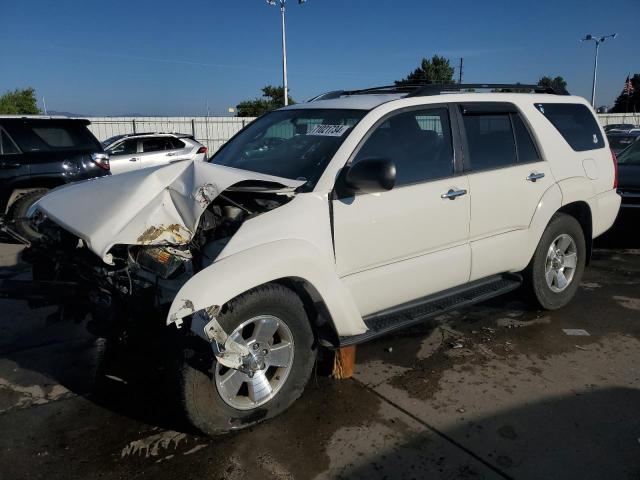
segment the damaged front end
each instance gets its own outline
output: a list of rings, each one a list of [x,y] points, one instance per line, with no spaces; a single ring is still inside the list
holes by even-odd
[[[59,318],[86,321],[91,332],[100,336],[109,336],[126,330],[165,325],[164,318],[179,289],[194,275],[214,262],[245,221],[279,207],[292,199],[301,182],[199,162],[186,162],[156,169],[85,182],[54,191],[40,201],[31,220],[41,236],[23,252],[23,260],[31,264],[33,281],[24,282],[5,280],[0,290],[4,297],[28,299],[32,306],[59,305]],[[232,368],[245,368],[241,361],[248,355],[215,328],[215,314],[203,311],[193,316],[193,323],[203,323],[193,331],[213,344],[215,354]]]

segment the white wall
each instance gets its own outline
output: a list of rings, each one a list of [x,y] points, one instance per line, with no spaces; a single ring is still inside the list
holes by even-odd
[[[101,142],[112,136],[126,133],[143,132],[176,132],[194,135],[198,141],[209,148],[209,154],[213,153],[223,144],[247,124],[256,118],[253,117],[90,117],[92,124],[88,127]],[[632,123],[640,126],[640,114],[599,114],[599,120],[603,126],[614,123]]]
[[[96,137],[101,141],[115,135],[130,133],[157,132],[174,132],[194,135],[197,141],[208,147],[210,155],[236,133],[255,118],[251,117],[90,117],[91,124],[89,128]]]

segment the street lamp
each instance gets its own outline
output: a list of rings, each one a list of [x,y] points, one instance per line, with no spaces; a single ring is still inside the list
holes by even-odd
[[[586,36],[580,40],[583,42],[590,41],[594,41],[596,46],[595,53],[594,70],[593,74],[592,95],[591,102],[593,107],[596,108],[595,102],[595,98],[597,77],[598,53],[600,44],[604,42],[608,38],[614,39],[617,37],[617,33],[601,36],[595,36],[591,34],[584,35]]]
[[[286,0],[267,0],[267,3],[272,6],[280,5],[281,18],[282,26],[282,35],[283,75],[284,105],[288,105],[288,92],[287,69],[286,46],[285,19],[285,8]],[[298,0],[298,4],[302,5],[307,1],[305,0]]]

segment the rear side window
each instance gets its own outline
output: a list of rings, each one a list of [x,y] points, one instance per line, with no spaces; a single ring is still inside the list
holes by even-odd
[[[18,154],[20,152],[18,148],[10,137],[4,129],[0,128],[0,155]]]
[[[23,123],[18,125],[12,125],[10,131],[13,138],[23,152],[33,152],[63,150],[85,150],[92,149],[98,151],[102,150],[102,146],[89,131],[83,123],[76,122],[38,121],[32,122],[28,120]]]
[[[164,137],[157,137],[155,138],[146,139],[142,141],[142,149],[144,153],[159,151],[170,150],[174,148],[171,142],[171,139]]]
[[[185,148],[185,143],[182,141],[178,139],[174,138],[170,138],[169,140],[171,144],[173,149],[180,149]]]
[[[516,142],[518,162],[523,163],[539,161],[540,157],[533,141],[520,115],[516,114],[511,114],[511,118]]]
[[[602,148],[605,146],[604,140],[597,122],[590,110],[585,105],[577,104],[540,103],[535,105],[538,110],[548,119],[564,138],[574,151],[584,151]]]
[[[510,166],[517,162],[515,142],[509,112],[500,114],[478,114],[464,115],[463,120],[468,144],[470,161],[472,170],[485,170]]]

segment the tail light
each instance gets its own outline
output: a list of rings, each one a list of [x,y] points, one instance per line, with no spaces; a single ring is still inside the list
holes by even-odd
[[[204,146],[202,146],[198,149],[197,154],[204,154],[206,155],[208,151],[208,148]]]
[[[101,170],[109,171],[110,169],[109,155],[105,153],[92,153],[91,158],[92,162],[98,166]]]
[[[615,153],[612,149],[611,152],[614,169],[614,176],[613,189],[616,189],[618,185],[618,165],[617,158]]]

